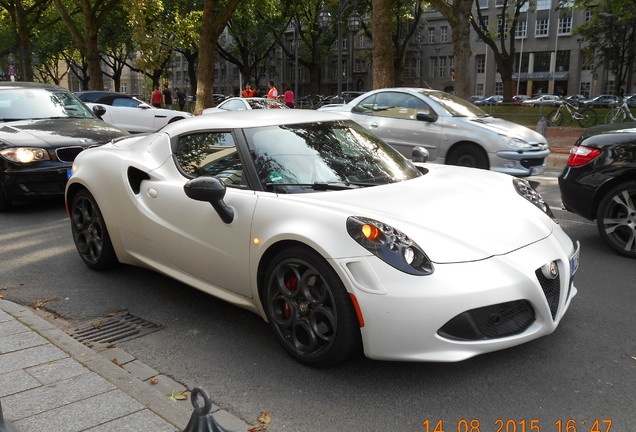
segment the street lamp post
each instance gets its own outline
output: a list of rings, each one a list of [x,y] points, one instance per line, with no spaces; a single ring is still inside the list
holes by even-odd
[[[342,68],[342,17],[345,9],[348,5],[346,0],[342,0],[338,3],[337,40],[337,96],[339,103],[342,95],[342,77],[343,73]],[[331,14],[323,3],[323,6],[318,16],[319,25],[324,31],[331,26]],[[357,33],[361,27],[361,19],[359,14],[355,11],[349,16],[348,23],[348,29],[353,34]],[[355,8],[357,1],[352,6]]]

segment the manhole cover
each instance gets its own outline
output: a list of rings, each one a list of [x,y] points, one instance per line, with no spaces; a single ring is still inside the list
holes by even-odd
[[[131,314],[126,311],[123,311],[113,315],[94,320],[75,329],[71,336],[86,345],[91,346],[95,343],[106,344],[125,341],[149,334],[162,328],[161,324],[149,321]]]

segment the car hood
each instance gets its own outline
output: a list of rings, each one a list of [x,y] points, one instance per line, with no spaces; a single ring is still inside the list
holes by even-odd
[[[15,146],[22,146],[52,148],[74,145],[88,146],[104,144],[115,138],[129,134],[125,130],[96,119],[78,119],[67,118],[63,119],[28,120],[9,122],[0,125],[0,141]]]
[[[429,171],[426,175],[412,180],[381,186],[348,191],[290,195],[290,199],[296,199],[346,215],[372,218],[390,225],[406,234],[422,248],[433,262],[442,263],[475,261],[507,253],[543,239],[551,234],[556,224],[547,215],[517,193],[513,185],[513,177],[503,174],[469,168],[427,164]]]
[[[467,122],[489,130],[497,134],[521,139],[528,143],[547,143],[545,137],[530,128],[499,118],[491,117],[467,117],[469,118],[464,118]]]

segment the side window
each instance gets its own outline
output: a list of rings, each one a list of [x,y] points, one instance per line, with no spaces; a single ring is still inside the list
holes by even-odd
[[[125,107],[135,107],[138,105],[135,101],[135,100],[127,98],[117,98],[113,100],[112,105],[112,106]]]
[[[369,96],[371,97],[366,98],[353,108],[352,111],[353,112],[360,114],[372,114],[373,112],[374,105],[375,103],[376,95]]]
[[[209,176],[216,177],[229,186],[246,187],[246,183],[243,176],[243,165],[239,157],[232,134],[228,132],[205,132],[182,136],[179,139],[175,155],[178,166],[190,177]]]
[[[430,113],[431,109],[424,101],[410,94],[394,92],[385,92],[377,94],[373,115],[376,116],[415,120],[418,112],[423,112]]]

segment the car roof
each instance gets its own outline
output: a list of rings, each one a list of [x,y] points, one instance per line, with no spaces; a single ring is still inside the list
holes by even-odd
[[[0,88],[5,89],[31,89],[36,88],[52,90],[60,90],[67,91],[66,89],[60,86],[52,84],[45,83],[29,82],[16,82],[6,81],[4,82],[0,82]]]
[[[97,98],[92,102],[95,103],[107,103],[111,102],[116,99],[120,98],[133,99],[133,96],[125,94],[119,93],[110,93],[105,95],[104,95]]]
[[[341,113],[335,112],[309,110],[291,109],[286,111],[276,110],[252,110],[230,111],[219,112],[212,115],[201,115],[184,119],[167,125],[161,131],[173,135],[178,135],[192,131],[210,129],[233,129],[258,127],[317,122],[339,121],[346,121],[350,120]]]

